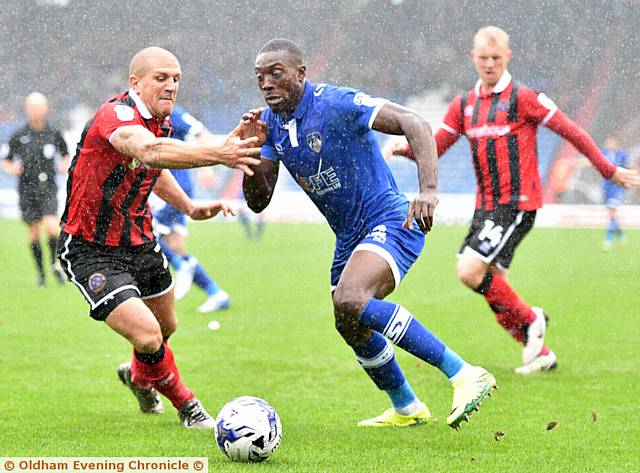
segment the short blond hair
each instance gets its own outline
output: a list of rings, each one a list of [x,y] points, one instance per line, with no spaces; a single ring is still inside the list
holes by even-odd
[[[474,49],[484,38],[488,43],[498,44],[502,46],[506,49],[509,49],[509,35],[502,29],[498,27],[494,26],[487,26],[478,30],[478,32],[474,35],[473,44]]]

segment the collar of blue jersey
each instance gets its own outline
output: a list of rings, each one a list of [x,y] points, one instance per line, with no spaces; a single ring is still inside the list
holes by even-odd
[[[309,81],[305,80],[304,92],[302,98],[300,102],[294,111],[291,116],[297,119],[301,119],[306,112],[311,102],[313,94],[313,87]]]
[[[510,73],[505,69],[501,77],[492,90],[492,94],[501,93],[505,90],[512,81],[512,77]],[[482,84],[481,80],[477,80],[475,87],[475,92],[476,96],[481,97],[481,84]]]
[[[148,120],[152,118],[152,116],[145,104],[142,101],[136,92],[130,87],[128,94],[134,101],[142,117]]]

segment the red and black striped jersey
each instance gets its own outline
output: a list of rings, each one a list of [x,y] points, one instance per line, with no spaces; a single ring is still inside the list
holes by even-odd
[[[545,125],[567,139],[586,155],[604,176],[610,178],[616,168],[603,156],[594,142],[580,127],[570,120],[559,110],[555,103],[544,94],[512,81],[509,73],[505,71],[493,90],[485,95],[481,93],[480,81],[466,94],[455,97],[450,104],[441,128],[435,135],[439,157],[463,134],[468,138],[477,181],[476,208],[490,210],[499,205],[506,205],[526,211],[535,210],[542,206],[542,183],[538,168],[537,131],[539,125]]]
[[[75,156],[69,169],[66,204],[61,224],[65,232],[91,242],[108,246],[135,246],[154,241],[151,225],[151,216],[148,199],[154,185],[161,173],[161,169],[150,168],[135,159],[117,151],[110,143],[111,137],[118,128],[125,126],[142,125],[148,129],[156,136],[168,136],[170,132],[169,118],[162,120],[152,117],[147,108],[132,89],[114,97],[102,105],[86,124]]]

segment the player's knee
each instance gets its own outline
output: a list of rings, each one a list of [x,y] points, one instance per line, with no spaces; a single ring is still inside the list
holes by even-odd
[[[483,280],[484,272],[478,271],[473,267],[468,265],[461,261],[459,261],[456,267],[456,273],[459,280],[464,284],[469,287],[473,289],[479,287]]]
[[[338,287],[333,296],[333,301],[334,311],[336,318],[340,317],[344,317],[357,320],[367,301],[363,294],[361,296],[360,291],[345,289]]]
[[[150,331],[136,335],[133,340],[134,349],[140,353],[154,353],[158,351],[163,342],[162,334],[158,326],[157,330]]]
[[[359,317],[366,302],[363,298],[357,296],[351,291],[338,289],[334,295],[333,301],[335,321],[335,325],[336,329],[349,344],[352,344],[361,337],[359,337],[362,327],[359,321]]]

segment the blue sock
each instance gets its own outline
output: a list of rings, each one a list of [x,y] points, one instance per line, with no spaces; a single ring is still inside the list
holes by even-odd
[[[261,239],[264,233],[265,223],[263,218],[259,218],[256,224],[256,237],[257,239]]]
[[[190,263],[195,268],[193,281],[196,286],[204,290],[209,296],[213,295],[219,291],[220,287],[215,281],[211,279],[202,266],[196,258],[192,256],[188,256]]]
[[[608,225],[605,240],[610,243],[613,239],[614,234],[617,232],[618,228],[617,222],[613,219],[610,219]]]
[[[399,347],[426,362],[438,368],[449,378],[457,374],[464,365],[464,360],[429,331],[402,306],[389,302],[372,298],[368,302],[360,316],[360,322],[365,326],[381,333]]]
[[[613,234],[619,239],[621,239],[623,236],[622,228],[619,225],[617,220],[613,220],[614,226]]]
[[[406,407],[413,403],[417,398],[413,390],[406,380],[400,387],[394,389],[388,390],[386,392],[391,401],[394,408],[399,409]]]
[[[245,211],[240,211],[238,214],[238,218],[244,230],[246,235],[248,238],[252,238],[252,230],[251,225],[250,218],[247,212]]]
[[[386,392],[395,408],[402,408],[416,401],[416,396],[405,378],[395,358],[393,347],[387,341],[382,335],[374,331],[368,341],[363,345],[352,347],[356,355],[357,360],[378,388]]]
[[[167,258],[172,267],[174,267],[177,271],[181,268],[183,261],[182,257],[175,253],[162,237],[157,240],[163,252]]]

